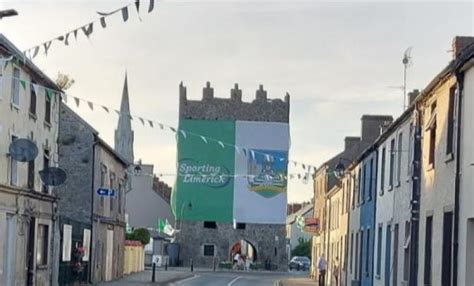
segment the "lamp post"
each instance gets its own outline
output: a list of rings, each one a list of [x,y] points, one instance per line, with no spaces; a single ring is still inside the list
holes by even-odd
[[[353,162],[354,161],[344,158],[339,158],[339,162],[336,165],[334,169],[334,174],[337,179],[341,180],[345,174],[346,166],[345,167],[342,161],[344,161],[343,160],[349,163],[349,164]]]
[[[17,16],[18,14],[19,13],[15,10],[13,9],[10,9],[6,10],[0,10],[0,20],[6,17],[8,17]]]

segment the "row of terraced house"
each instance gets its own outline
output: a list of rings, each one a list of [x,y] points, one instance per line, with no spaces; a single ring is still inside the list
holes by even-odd
[[[453,60],[420,92],[416,90],[409,93],[409,105],[401,115],[394,120],[389,116],[363,115],[361,137],[346,137],[344,150],[320,166],[314,176],[314,217],[320,221],[320,230],[313,238],[311,275],[316,281],[319,277],[318,260],[323,254],[327,261],[326,285],[396,286],[401,285],[467,286],[474,285],[474,208],[474,149],[472,143],[474,139],[474,37],[455,37],[453,41]]]

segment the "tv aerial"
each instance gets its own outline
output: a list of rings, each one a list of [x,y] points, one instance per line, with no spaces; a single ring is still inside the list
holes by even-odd
[[[57,167],[47,167],[39,172],[41,179],[46,186],[58,186],[62,184],[66,181],[67,177],[67,176],[66,172],[62,169]]]
[[[404,93],[403,106],[403,110],[407,109],[406,108],[406,104],[407,88],[407,68],[411,66],[412,66],[413,63],[411,55],[412,47],[409,47],[405,50],[404,55],[402,61],[402,62],[404,66],[404,78],[403,89]]]
[[[24,162],[34,161],[38,154],[38,149],[35,143],[28,139],[16,139],[10,144],[9,149],[9,153],[12,158],[17,161]]]

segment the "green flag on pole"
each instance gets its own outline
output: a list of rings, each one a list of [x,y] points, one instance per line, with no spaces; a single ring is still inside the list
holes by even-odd
[[[167,223],[166,224],[166,220],[162,219],[159,219],[158,226],[158,230],[159,232],[163,232],[165,228]]]

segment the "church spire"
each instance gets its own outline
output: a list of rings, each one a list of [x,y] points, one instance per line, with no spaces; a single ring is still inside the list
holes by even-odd
[[[127,72],[126,71],[124,85],[122,95],[120,111],[119,119],[117,128],[115,131],[115,150],[125,159],[131,164],[133,164],[134,160],[133,146],[134,140],[134,134],[131,127],[131,121],[129,101],[128,88]]]

